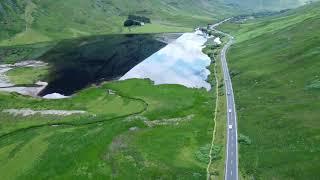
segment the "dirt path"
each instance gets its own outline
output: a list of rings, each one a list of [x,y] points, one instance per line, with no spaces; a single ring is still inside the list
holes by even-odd
[[[214,129],[212,135],[212,139],[209,154],[209,162],[207,166],[207,179],[210,180],[210,169],[212,162],[212,153],[214,145],[216,130],[217,124],[216,122],[219,104],[219,82],[217,74],[217,65],[216,63],[214,69],[214,73],[216,84],[216,98],[214,116]]]
[[[2,111],[2,112],[10,114],[14,116],[24,116],[22,117],[30,116],[38,114],[43,115],[54,115],[63,116],[67,116],[75,114],[83,114],[87,113],[86,111],[74,110],[41,110],[23,109],[6,109]]]
[[[97,121],[87,122],[80,124],[79,124],[72,122],[59,122],[49,123],[37,125],[32,126],[19,129],[15,130],[11,132],[0,135],[0,140],[4,139],[6,137],[14,135],[20,132],[22,132],[37,129],[45,127],[56,127],[61,126],[80,127],[95,124],[103,123],[103,122],[116,120],[126,118],[132,116],[136,116],[141,114],[147,111],[149,104],[144,100],[140,98],[136,98],[117,93],[117,95],[125,99],[131,100],[132,101],[136,101],[140,102],[144,105],[142,109],[139,111],[124,115],[114,117]]]

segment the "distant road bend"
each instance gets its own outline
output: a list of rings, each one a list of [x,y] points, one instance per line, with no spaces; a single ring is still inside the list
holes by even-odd
[[[237,117],[235,105],[234,95],[231,78],[230,77],[228,66],[226,58],[226,53],[231,45],[233,44],[234,40],[234,38],[230,35],[220,31],[213,29],[217,26],[211,26],[211,29],[228,37],[229,38],[229,42],[224,46],[221,52],[221,60],[225,87],[227,102],[227,136],[226,151],[225,174],[225,180],[238,180],[238,142],[237,121]],[[227,21],[231,19],[227,19],[218,24],[219,25]]]

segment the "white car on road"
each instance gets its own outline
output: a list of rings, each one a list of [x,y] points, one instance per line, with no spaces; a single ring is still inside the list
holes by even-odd
[[[232,108],[231,110],[230,108],[228,112],[231,113],[232,112]]]
[[[232,125],[230,125],[227,127],[231,130],[232,129]]]

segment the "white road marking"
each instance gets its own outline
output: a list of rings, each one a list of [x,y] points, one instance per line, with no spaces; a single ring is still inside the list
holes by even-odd
[[[234,127],[234,129],[230,130],[227,131],[226,155],[225,180],[238,180],[238,145],[237,141],[238,141],[237,123],[236,106],[235,108],[234,94],[231,80],[226,58],[226,52],[233,42],[233,37],[229,35],[219,31],[216,31],[229,37],[229,41],[224,47],[222,50],[221,55],[221,59],[223,71],[224,81],[225,86],[226,94],[230,91],[230,96],[227,97],[227,109],[232,109],[232,113],[227,113],[227,123],[230,125],[231,122]],[[233,170],[235,170],[235,177],[233,177]],[[235,154],[235,157],[233,157],[233,154]],[[233,165],[233,159],[234,161],[235,162]],[[232,147],[235,146],[235,150],[234,147]],[[230,156],[232,157],[227,157]]]

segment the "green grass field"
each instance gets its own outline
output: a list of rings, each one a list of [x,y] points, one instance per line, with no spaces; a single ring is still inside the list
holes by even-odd
[[[320,91],[317,85],[319,81],[320,53],[319,45],[320,41],[320,23],[319,2],[315,4],[285,13],[281,16],[270,17],[262,19],[251,20],[243,24],[227,24],[220,27],[224,31],[229,32],[236,37],[236,42],[229,52],[228,57],[234,87],[239,118],[239,132],[251,139],[251,145],[240,144],[240,170],[245,179],[319,179],[319,173],[320,147],[319,143]]]
[[[19,68],[13,69],[7,72],[6,74],[9,78],[10,82],[11,82],[14,84],[34,84],[38,81],[41,80],[43,81],[47,76],[49,72],[49,67],[35,67],[37,68],[31,67],[23,67]]]
[[[13,94],[1,93],[0,116],[0,161],[2,165],[0,171],[3,179],[42,179],[46,178],[55,179],[86,179],[91,178],[95,179],[104,178],[127,179],[133,176],[138,179],[153,178],[161,178],[172,179],[183,178],[202,179],[206,177],[206,169],[208,158],[208,149],[202,148],[210,145],[214,125],[213,118],[215,95],[212,91],[208,92],[204,90],[190,89],[177,85],[162,85],[156,86],[147,80],[128,80],[111,83],[107,83],[99,87],[93,87],[77,93],[73,98],[65,100],[42,100]],[[22,117],[5,114],[2,110],[11,108],[30,108],[36,110],[48,109],[85,110],[88,114],[65,117],[36,115],[28,117]],[[114,90],[117,95],[111,95],[107,93],[108,88]],[[56,123],[60,126],[51,126]]]

